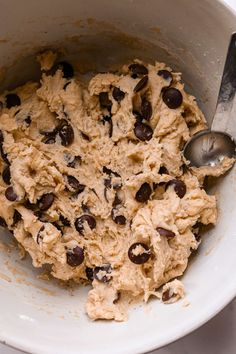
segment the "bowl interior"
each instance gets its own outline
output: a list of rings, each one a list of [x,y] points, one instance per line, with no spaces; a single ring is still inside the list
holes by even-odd
[[[71,61],[80,74],[84,73],[88,76],[97,71],[112,70],[118,66],[134,58],[163,61],[182,73],[188,90],[195,95],[209,122],[213,114],[224,60],[230,34],[234,28],[235,16],[219,2],[214,0],[203,0],[199,2],[187,0],[172,1],[166,0],[122,0],[118,1],[96,0],[79,1],[65,0],[33,2],[29,0],[2,0],[0,31],[0,45],[1,51],[0,68],[1,91],[7,88],[14,88],[30,79],[39,79],[39,68],[34,59],[34,54],[45,48],[53,48],[61,51],[63,56]],[[139,305],[131,311],[128,322],[122,323],[99,321],[92,323],[85,315],[84,306],[88,289],[84,288],[66,289],[56,282],[43,279],[42,270],[33,269],[30,259],[20,260],[18,252],[14,247],[11,235],[1,229],[0,242],[0,312],[0,340],[17,347],[31,352],[58,353],[75,353],[79,351],[83,353],[141,353],[161,346],[182,336],[203,323],[221,309],[236,293],[236,278],[230,274],[236,267],[235,251],[236,247],[236,237],[234,229],[236,185],[235,168],[224,179],[220,178],[211,190],[217,193],[219,209],[219,221],[216,227],[207,233],[196,257],[192,260],[183,280],[186,291],[186,298],[170,306],[163,305],[157,301],[151,301],[146,306]]]

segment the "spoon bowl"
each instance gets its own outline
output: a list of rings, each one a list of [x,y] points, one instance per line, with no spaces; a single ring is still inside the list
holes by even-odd
[[[189,161],[190,165],[195,167],[208,166],[214,167],[220,164],[225,157],[234,158],[236,154],[236,146],[234,140],[231,135],[219,131],[203,130],[193,135],[191,139],[185,145],[183,153],[185,158]]]

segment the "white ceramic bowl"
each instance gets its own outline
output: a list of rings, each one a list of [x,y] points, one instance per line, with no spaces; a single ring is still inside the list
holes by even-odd
[[[37,77],[38,70],[33,61],[33,54],[44,47],[67,48],[66,56],[76,65],[81,62],[89,68],[95,61],[97,70],[108,68],[135,57],[151,60],[163,60],[175,69],[183,72],[183,77],[190,91],[196,95],[203,110],[208,117],[212,117],[223,64],[230,33],[236,29],[236,16],[219,1],[213,0],[120,0],[114,1],[108,0],[43,0],[39,1],[25,0],[2,0],[0,11],[0,67],[8,67],[5,72],[7,79],[2,78],[1,87],[13,87],[33,77]],[[129,354],[146,352],[166,344],[183,336],[204,323],[224,307],[236,295],[236,232],[235,228],[236,212],[236,178],[234,169],[225,178],[218,181],[216,185],[220,213],[218,225],[205,236],[197,257],[191,263],[183,279],[186,291],[186,299],[171,305],[164,305],[155,300],[144,306],[139,306],[132,310],[128,322],[122,323],[99,321],[91,323],[86,316],[83,308],[88,289],[76,289],[71,293],[57,285],[38,278],[39,271],[32,268],[30,260],[20,260],[16,251],[5,252],[2,243],[10,239],[2,230],[0,248],[0,340],[15,347],[34,353],[85,353],[107,354],[125,353]]]

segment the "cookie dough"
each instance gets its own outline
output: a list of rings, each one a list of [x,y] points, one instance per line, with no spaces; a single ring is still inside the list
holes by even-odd
[[[93,285],[88,294],[86,310],[91,319],[113,319],[120,321],[127,319],[127,304],[142,299],[146,302],[150,296],[155,296],[165,302],[173,302],[184,295],[183,284],[175,277],[180,277],[186,269],[191,252],[197,249],[200,241],[196,228],[200,224],[214,224],[217,218],[216,199],[202,188],[203,179],[210,171],[189,169],[184,162],[181,152],[184,143],[196,132],[206,127],[204,116],[198,107],[195,98],[185,92],[180,73],[175,73],[163,63],[147,64],[137,60],[122,67],[119,72],[97,74],[87,83],[74,74],[74,69],[68,62],[58,62],[55,53],[50,51],[37,56],[41,64],[42,76],[40,82],[29,82],[11,92],[4,92],[0,97],[1,106],[0,127],[0,172],[0,224],[10,229],[19,243],[30,255],[35,268],[50,265],[52,276],[65,281],[72,279],[78,283]],[[232,166],[233,161],[227,161],[215,175],[222,174]]]

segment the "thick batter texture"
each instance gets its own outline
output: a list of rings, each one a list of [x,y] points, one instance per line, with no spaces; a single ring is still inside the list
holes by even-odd
[[[88,294],[86,310],[91,319],[107,319],[124,320],[127,316],[127,304],[138,299],[146,301],[153,295],[168,303],[175,301],[184,295],[183,285],[178,279],[186,269],[191,252],[197,249],[200,239],[197,229],[199,225],[215,224],[217,216],[215,196],[208,195],[202,186],[205,175],[213,172],[206,169],[189,169],[184,162],[181,152],[184,143],[196,132],[205,128],[205,120],[194,98],[186,93],[179,73],[175,73],[163,63],[147,64],[137,60],[121,68],[120,72],[96,74],[86,86],[74,74],[73,66],[65,62],[57,62],[55,53],[47,52],[37,57],[41,64],[42,76],[40,83],[30,82],[0,96],[1,105],[0,128],[1,175],[0,182],[0,223],[11,230],[17,240],[30,255],[35,267],[50,265],[52,276],[66,281],[70,279],[82,284],[91,283],[92,287]],[[226,159],[214,174],[219,175],[231,167],[233,161]]]

